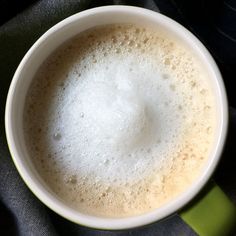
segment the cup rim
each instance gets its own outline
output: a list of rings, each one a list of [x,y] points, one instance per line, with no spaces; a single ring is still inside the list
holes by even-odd
[[[5,127],[7,140],[10,152],[15,165],[22,178],[29,188],[44,204],[57,213],[67,219],[75,223],[93,228],[117,230],[132,228],[141,226],[152,223],[167,217],[181,209],[183,207],[195,197],[208,181],[216,167],[219,161],[224,145],[227,132],[228,122],[228,107],[225,89],[220,72],[215,62],[210,54],[199,40],[190,32],[181,25],[168,17],[156,12],[142,8],[130,6],[120,6],[106,6],[94,8],[77,13],[61,21],[51,28],[38,39],[26,54],[20,63],[13,77],[8,94],[7,98],[5,114]],[[13,132],[11,119],[13,107],[13,100],[17,99],[14,93],[14,91],[22,70],[29,62],[32,53],[37,49],[38,45],[45,41],[49,37],[59,30],[61,30],[63,26],[79,20],[81,18],[86,17],[98,13],[117,12],[124,12],[128,13],[139,14],[157,19],[163,22],[167,25],[171,25],[178,31],[190,39],[207,59],[209,63],[208,67],[212,69],[215,75],[217,87],[221,95],[220,104],[222,111],[221,118],[220,133],[214,155],[209,163],[201,175],[194,184],[178,197],[161,207],[143,215],[120,218],[111,218],[91,216],[80,213],[72,209],[56,199],[46,191],[44,187],[39,184],[33,175],[29,173],[25,165],[20,156],[15,144],[15,137]]]

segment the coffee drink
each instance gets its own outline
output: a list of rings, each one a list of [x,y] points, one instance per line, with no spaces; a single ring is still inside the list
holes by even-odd
[[[164,30],[129,24],[114,24],[95,27],[79,34],[56,49],[42,65],[36,74],[28,92],[24,113],[24,133],[29,154],[36,169],[51,191],[71,207],[86,214],[109,217],[121,217],[144,214],[162,206],[174,199],[189,188],[200,175],[213,146],[216,123],[216,107],[213,91],[205,67],[189,47],[179,39]]]

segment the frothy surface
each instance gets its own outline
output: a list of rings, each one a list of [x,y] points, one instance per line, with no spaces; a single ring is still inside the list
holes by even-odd
[[[88,214],[117,217],[141,214],[161,206],[181,193],[196,179],[208,157],[212,144],[215,126],[215,106],[210,85],[207,82],[207,75],[200,63],[184,45],[162,32],[156,32],[151,29],[125,24],[98,27],[80,34],[57,50],[42,66],[37,74],[26,102],[25,113],[25,133],[30,152],[40,174],[54,192],[73,207]]]

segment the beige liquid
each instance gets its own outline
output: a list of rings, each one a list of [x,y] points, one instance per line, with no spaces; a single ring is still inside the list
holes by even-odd
[[[141,214],[157,208],[170,201],[187,189],[199,176],[211,150],[216,125],[214,96],[204,68],[188,47],[164,32],[127,24],[111,25],[98,27],[80,34],[55,51],[41,67],[36,76],[28,94],[25,109],[24,129],[29,151],[37,170],[49,187],[64,201],[72,207],[87,214],[111,217],[121,217]]]

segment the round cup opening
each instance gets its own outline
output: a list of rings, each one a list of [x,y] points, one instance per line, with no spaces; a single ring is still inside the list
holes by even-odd
[[[227,101],[224,87],[220,73],[214,61],[203,45],[190,33],[176,22],[160,14],[147,10],[135,7],[115,6],[97,8],[85,11],[72,16],[59,23],[44,34],[32,47],[25,56],[19,66],[14,76],[8,95],[6,109],[6,130],[9,147],[15,164],[22,177],[28,186],[39,199],[50,208],[67,219],[80,224],[95,228],[112,229],[121,229],[141,226],[164,218],[174,213],[190,201],[196,195],[209,179],[213,172],[219,160],[223,147],[226,135],[228,118],[227,115]],[[215,147],[210,156],[207,165],[195,183],[181,195],[162,207],[148,213],[138,216],[116,219],[112,218],[98,217],[86,215],[74,210],[58,199],[43,182],[32,163],[28,154],[23,135],[23,113],[25,97],[35,73],[44,60],[61,44],[78,33],[95,26],[109,23],[135,23],[150,26],[158,29],[159,27],[164,28],[186,42],[202,60],[208,69],[212,82],[214,88],[217,105],[217,114],[219,114],[218,125],[218,129],[214,145]]]

